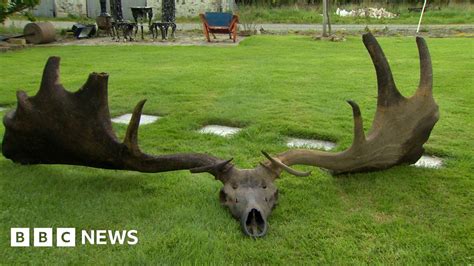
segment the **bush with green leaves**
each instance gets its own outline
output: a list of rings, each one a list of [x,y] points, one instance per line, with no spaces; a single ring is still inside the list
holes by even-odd
[[[0,23],[3,23],[6,19],[8,17],[16,13],[35,6],[39,4],[40,0],[0,0]]]

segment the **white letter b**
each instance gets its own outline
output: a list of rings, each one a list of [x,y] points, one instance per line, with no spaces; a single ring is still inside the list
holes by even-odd
[[[29,241],[30,233],[29,228],[11,228],[11,247],[27,247],[30,245]]]
[[[34,228],[34,246],[39,247],[52,247],[53,241],[52,242],[53,235],[52,228]]]

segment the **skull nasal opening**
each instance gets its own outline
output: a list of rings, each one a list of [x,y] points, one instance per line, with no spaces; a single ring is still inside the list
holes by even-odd
[[[267,224],[265,219],[260,211],[254,208],[253,207],[250,211],[245,214],[244,215],[242,219],[242,227],[245,234],[252,237],[261,237],[265,235],[267,230]]]

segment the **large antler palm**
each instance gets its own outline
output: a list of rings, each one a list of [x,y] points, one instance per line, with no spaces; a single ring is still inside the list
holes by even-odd
[[[3,140],[2,151],[5,157],[23,164],[71,164],[110,169],[131,170],[143,172],[161,172],[206,167],[206,171],[217,176],[219,171],[227,162],[206,154],[188,153],[154,156],[141,152],[137,140],[140,118],[145,101],[141,101],[136,105],[123,142],[119,141],[113,130],[108,107],[108,73],[92,73],[81,89],[74,93],[66,91],[59,81],[59,69],[60,57],[50,57],[46,63],[39,91],[34,97],[28,97],[24,91],[17,92],[17,108],[6,115],[3,121],[6,129]]]

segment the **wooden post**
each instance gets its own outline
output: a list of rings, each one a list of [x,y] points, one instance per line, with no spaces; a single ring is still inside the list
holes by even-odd
[[[323,37],[327,37],[328,36],[327,31],[327,23],[328,25],[327,16],[327,0],[323,0],[323,31],[322,35]]]

